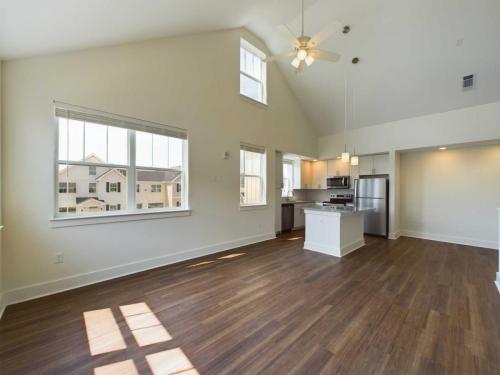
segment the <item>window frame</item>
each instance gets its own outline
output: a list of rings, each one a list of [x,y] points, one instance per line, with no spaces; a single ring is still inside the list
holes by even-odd
[[[239,61],[240,67],[239,69],[240,73],[240,96],[253,102],[258,103],[267,107],[268,106],[267,83],[267,64],[264,60],[266,59],[266,54],[245,39],[240,38],[240,57]],[[246,52],[250,53],[260,59],[261,63],[261,76],[260,80],[249,74],[241,69],[241,49],[245,50]],[[243,93],[241,87],[241,75],[243,75],[247,78],[253,81],[258,83],[261,87],[261,91],[262,101],[251,97]]]
[[[136,189],[127,189],[127,208],[120,211],[102,211],[102,213],[89,212],[84,214],[73,211],[68,215],[69,211],[64,214],[59,212],[58,201],[59,191],[59,166],[64,164],[68,165],[114,169],[123,169],[127,171],[127,186],[136,186],[136,169],[158,171],[173,170],[168,168],[146,167],[136,167],[135,160],[136,144],[135,139],[136,129],[130,129],[126,128],[127,132],[128,165],[119,164],[64,160],[59,159],[59,117],[53,111],[54,141],[53,211],[50,221],[54,228],[76,226],[93,224],[131,221],[160,218],[188,216],[192,213],[189,204],[189,140],[186,130],[136,119],[54,101],[54,109],[57,110],[61,104],[65,107],[98,113],[121,119],[121,118],[139,122],[143,122],[152,125],[151,128],[167,128],[176,130],[185,134],[185,138],[182,138],[182,165],[180,183],[184,185],[180,207],[153,209],[136,209]],[[139,130],[153,134],[163,134],[145,130]],[[66,191],[69,191],[68,181],[66,181]]]
[[[239,182],[238,196],[239,196],[240,209],[250,208],[258,207],[267,206],[268,202],[267,195],[267,150],[263,147],[259,146],[255,146],[248,144],[244,143],[240,143],[240,151],[239,156],[240,161]],[[261,197],[260,201],[256,203],[246,204],[241,204],[241,185],[242,177],[257,177],[260,179],[261,193]],[[241,152],[243,151],[252,152],[261,154],[260,175],[241,173]],[[252,151],[248,148],[254,148],[256,151]]]

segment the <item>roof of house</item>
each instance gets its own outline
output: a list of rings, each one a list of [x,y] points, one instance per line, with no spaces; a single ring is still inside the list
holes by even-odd
[[[125,170],[116,168],[112,168],[103,173],[97,177],[96,176],[96,181],[100,180],[101,178],[110,173],[114,172],[118,174],[119,174],[120,177],[124,178],[126,177],[126,173]]]
[[[175,171],[161,171],[141,170],[137,170],[137,182],[152,181],[175,182],[181,177],[181,172]]]
[[[99,202],[104,203],[104,200],[100,200],[94,197],[82,197],[78,198],[77,196],[76,200],[76,204],[81,204],[89,200],[94,200]]]

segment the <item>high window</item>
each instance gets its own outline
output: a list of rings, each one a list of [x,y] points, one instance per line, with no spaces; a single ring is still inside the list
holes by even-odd
[[[68,215],[106,214],[106,211],[141,212],[151,209],[174,210],[187,209],[187,134],[184,130],[64,104],[56,103],[56,116],[58,120],[58,143],[56,216]],[[163,185],[165,192],[161,195],[149,196],[149,186],[154,187],[154,191],[161,192]],[[183,184],[181,191],[176,187]]]
[[[289,160],[284,160],[283,163],[283,180],[282,197],[291,197],[293,194],[293,162]]]
[[[266,204],[266,153],[264,148],[245,144],[241,144],[240,149],[240,205],[244,206],[261,205]]]
[[[241,39],[240,44],[240,94],[250,98],[263,104],[267,104],[267,89],[266,85],[267,69],[266,63],[264,62],[265,54],[243,39]]]

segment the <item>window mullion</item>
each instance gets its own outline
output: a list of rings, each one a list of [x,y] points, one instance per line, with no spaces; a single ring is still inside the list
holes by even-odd
[[[136,209],[136,154],[136,132],[133,130],[128,130],[128,143],[129,151],[128,149],[129,163],[129,171],[127,179],[128,183],[127,196],[128,210],[132,211]]]

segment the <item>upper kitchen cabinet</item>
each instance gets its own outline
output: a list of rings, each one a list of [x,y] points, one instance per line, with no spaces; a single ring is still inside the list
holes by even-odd
[[[379,155],[361,156],[359,159],[359,175],[370,175],[389,174],[389,154],[377,154]]]
[[[326,181],[327,179],[327,161],[316,161],[311,163],[312,177],[312,189],[327,189]]]
[[[332,160],[328,160],[327,163],[327,177],[345,176],[349,176],[350,174],[350,163],[348,162],[343,162],[342,160],[338,159],[334,159]]]
[[[309,161],[302,160],[300,163],[300,188],[303,189],[311,189],[312,187],[312,163]]]

